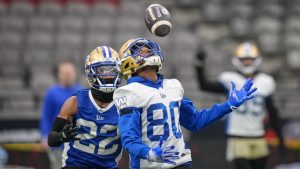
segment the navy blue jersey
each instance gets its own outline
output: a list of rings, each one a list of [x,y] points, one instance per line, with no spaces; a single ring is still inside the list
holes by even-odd
[[[74,117],[74,122],[78,128],[78,137],[82,140],[76,141],[72,141],[64,144],[64,151],[62,155],[63,167],[67,166],[86,167],[90,169],[99,169],[103,168],[108,169],[117,168],[117,163],[121,156],[122,149],[117,126],[118,122],[118,114],[117,109],[113,101],[105,108],[100,108],[96,103],[92,96],[91,91],[87,89],[84,89],[79,91],[75,95],[77,98],[77,107],[78,111]]]

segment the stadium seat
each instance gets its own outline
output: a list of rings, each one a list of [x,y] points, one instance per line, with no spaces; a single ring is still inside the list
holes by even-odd
[[[54,56],[52,56],[50,51],[46,49],[47,50],[39,49],[34,49],[36,50],[31,49],[27,49],[24,53],[23,59],[26,66],[30,67],[31,66],[46,66],[53,65]]]
[[[30,90],[28,90],[21,88],[16,88],[12,89],[0,90],[0,98],[2,102],[2,111],[9,111],[14,112],[22,110],[23,111],[34,110],[33,96]]]
[[[292,34],[292,32],[296,33],[300,33],[300,20],[298,16],[290,16],[285,20],[284,29],[286,33],[291,32]]]
[[[101,16],[94,15],[88,18],[87,19],[87,24],[86,24],[88,32],[89,31],[95,32],[98,31],[106,31],[107,33],[109,32],[113,32],[115,28],[115,26],[114,22],[112,22],[111,18],[109,18]]]
[[[266,54],[274,54],[284,51],[281,48],[281,38],[278,34],[270,33],[266,33],[264,34],[260,34],[262,35],[258,36],[258,43],[262,52]]]
[[[220,40],[221,39],[225,37],[228,37],[230,33],[229,27],[226,25],[222,24],[218,24],[218,25],[206,23],[201,23],[203,24],[199,24],[196,28],[195,34],[197,35],[199,39],[205,43],[213,43]]]
[[[54,18],[46,16],[34,16],[30,18],[29,23],[29,30],[32,31],[36,31],[53,32],[55,30],[56,26],[56,20]]]
[[[286,33],[285,35],[284,33],[283,42],[286,52],[287,51],[294,49],[299,49],[300,47],[300,34],[294,33]]]
[[[90,6],[87,6],[89,5],[81,1],[77,1],[72,0],[68,1],[68,2],[65,7],[66,11],[66,14],[70,16],[85,17],[89,16],[90,12]]]
[[[21,51],[19,50],[17,50],[13,48],[11,49],[1,49],[0,52],[0,61],[1,59],[0,65],[14,65],[20,63],[22,61],[21,56]]]
[[[58,27],[59,31],[72,32],[83,32],[85,28],[85,20],[82,18],[81,18],[74,16],[63,16],[65,17],[60,17],[58,21]]]
[[[208,22],[222,22],[226,21],[226,17],[227,13],[225,13],[226,10],[222,9],[225,7],[220,3],[218,2],[208,1],[205,3],[204,3],[201,9],[203,17],[204,20]]]
[[[184,48],[185,49],[193,51],[196,51],[198,43],[198,40],[196,36],[195,38],[195,35],[191,33],[185,32],[178,32],[174,34],[174,46],[176,50],[180,50]]]
[[[280,33],[281,29],[281,24],[280,20],[279,20],[275,18],[264,16],[258,16],[256,20],[254,21],[253,26],[253,30],[256,35],[260,35],[266,33]]]
[[[25,73],[24,70],[24,66],[23,64],[19,62],[19,63],[8,65],[6,64],[1,66],[0,71],[0,76],[3,77],[16,77],[21,78],[23,77]]]
[[[15,0],[13,1],[12,2],[12,3],[10,7],[10,12],[13,14],[15,14],[19,16],[20,17],[29,16],[33,14],[34,14],[35,10],[35,8],[33,4],[29,1],[25,0]]]
[[[201,14],[200,10],[196,9],[191,9],[188,11],[185,9],[177,8],[173,8],[172,13],[172,20],[173,24],[176,24],[176,28],[181,27],[181,28],[185,28],[187,29],[196,23],[202,20],[203,20],[203,18]]]
[[[287,65],[290,67],[288,68],[300,70],[300,53],[299,48],[298,50],[294,50],[288,51],[286,59],[287,63]]]
[[[54,85],[55,79],[51,73],[44,72],[41,72],[33,74],[31,81],[30,86],[35,97],[37,97],[38,100],[40,100],[42,99],[47,88],[49,88],[53,83]]]
[[[92,10],[91,16],[98,16],[112,19],[116,16],[118,11],[117,12],[117,7],[112,5],[113,4],[101,2],[97,2],[91,6],[91,12]]]
[[[2,16],[6,14],[7,14],[8,8],[7,4],[3,3],[5,2],[0,2],[0,16]]]
[[[8,15],[4,15],[0,17],[0,26],[1,26],[0,30],[3,31],[10,31],[25,32],[27,29],[26,20],[16,15],[12,15],[10,14]]]
[[[251,24],[250,20],[238,17],[237,17],[230,19],[230,31],[232,36],[236,38],[243,38],[245,39],[251,37],[252,33]]]
[[[0,32],[0,48],[5,49],[10,48],[8,49],[15,48],[17,50],[21,48],[22,46],[23,38],[23,34],[17,32],[11,31],[5,31]]]
[[[125,30],[137,33],[142,33],[143,28],[146,29],[145,24],[144,26],[144,22],[141,22],[140,17],[131,17],[126,16],[122,17],[117,17],[119,18],[115,21],[118,23],[116,29],[119,31],[127,31]]]
[[[72,49],[60,48],[55,51],[53,55],[54,55],[54,64],[56,65],[62,61],[70,61],[74,63],[78,68],[79,69],[83,68],[84,62],[87,55],[85,54],[83,54],[83,50],[76,49]]]
[[[14,89],[20,89],[24,87],[23,81],[19,78],[10,77],[6,77],[4,78],[0,78],[0,88],[3,89],[9,89],[7,90]]]
[[[82,42],[83,44],[82,37],[81,33],[62,32],[59,32],[56,36],[57,40],[56,44],[58,49],[75,49],[79,50],[83,48]]]
[[[60,15],[61,13],[62,15],[62,9],[63,9],[61,5],[56,1],[52,0],[49,1],[45,0],[46,1],[41,1],[38,7],[38,13],[39,15],[48,16],[56,17]]]
[[[34,31],[34,32],[29,33],[26,40],[26,47],[32,49],[52,49],[54,45],[54,38],[53,33],[49,32]]]
[[[283,6],[277,3],[271,3],[266,2],[259,5],[258,14],[260,15],[264,15],[277,18],[282,18],[284,15],[284,11],[285,13]]]
[[[121,1],[120,11],[119,11],[122,16],[142,16],[144,15],[144,11],[143,9],[147,7],[145,6],[144,5],[144,4],[139,1]]]
[[[230,13],[229,15],[234,18],[237,17],[243,18],[245,19],[249,19],[253,17],[254,15],[254,11],[252,6],[247,4],[239,3],[234,3],[230,6],[228,6],[232,9],[228,12]]]
[[[95,48],[95,47],[104,45],[111,46],[112,46],[112,35],[111,35],[108,33],[103,33],[95,31],[91,32],[88,32],[88,33],[85,38],[87,38],[83,41],[86,43],[85,46],[86,51],[85,52],[86,54],[90,52]],[[117,50],[119,49],[114,49]]]

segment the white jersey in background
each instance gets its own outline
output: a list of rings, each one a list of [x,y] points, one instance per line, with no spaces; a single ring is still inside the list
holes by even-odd
[[[265,116],[265,111],[264,107],[265,105],[264,101],[266,97],[272,95],[275,89],[275,83],[273,78],[268,75],[263,73],[259,73],[253,79],[254,83],[253,87],[257,87],[257,91],[255,95],[254,99],[250,100],[246,102],[237,109],[228,115],[227,127],[226,131],[227,135],[234,136],[257,137],[263,136],[265,133],[263,120]],[[241,88],[247,79],[244,76],[237,72],[224,72],[218,78],[219,82],[223,84],[228,91],[230,91],[231,85],[231,81],[235,83],[237,88]]]

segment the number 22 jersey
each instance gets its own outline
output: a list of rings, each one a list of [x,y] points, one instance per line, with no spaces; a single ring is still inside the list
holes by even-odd
[[[121,157],[121,153],[122,149],[119,137],[117,125],[119,116],[116,107],[112,101],[106,108],[100,108],[95,101],[89,89],[84,89],[75,93],[77,100],[77,108],[78,110],[73,120],[78,128],[79,133],[77,137],[81,140],[68,142],[64,144],[64,150],[62,156],[62,161],[63,167],[68,166],[72,166],[93,169],[113,169],[117,167],[117,163]]]

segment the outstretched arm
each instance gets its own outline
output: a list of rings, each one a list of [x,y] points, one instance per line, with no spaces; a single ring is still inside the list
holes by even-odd
[[[213,92],[218,93],[226,93],[226,91],[223,85],[220,83],[216,81],[214,82],[208,80],[206,76],[205,63],[206,57],[206,53],[203,51],[199,51],[196,56],[196,61],[197,59],[195,66],[196,71],[199,84],[200,89],[204,90],[205,91]]]
[[[246,101],[253,98],[253,93],[257,90],[256,88],[252,88],[253,82],[252,80],[248,79],[244,85],[240,90],[236,90],[235,85],[232,81],[232,89],[231,89],[228,101],[222,104],[214,104],[212,108],[208,109],[204,109],[199,111],[196,109],[191,101],[185,98],[181,101],[180,112],[180,124],[186,128],[192,131],[196,131],[207,126],[208,125],[218,120],[233,110],[237,108]]]
[[[210,124],[220,119],[225,115],[231,112],[232,110],[227,102],[226,102],[222,104],[214,104],[211,108],[207,109],[197,110],[197,108],[193,105],[192,101],[186,98],[183,98],[181,102],[180,111],[180,124],[187,129],[194,132],[209,125]]]
[[[77,131],[77,127],[73,127],[72,121],[68,118],[74,116],[77,111],[77,100],[75,96],[72,96],[64,103],[59,114],[56,118],[51,131],[48,136],[48,144],[51,148],[52,147],[60,146],[62,143],[71,141],[72,140],[76,140],[79,139],[74,137],[78,134]]]

